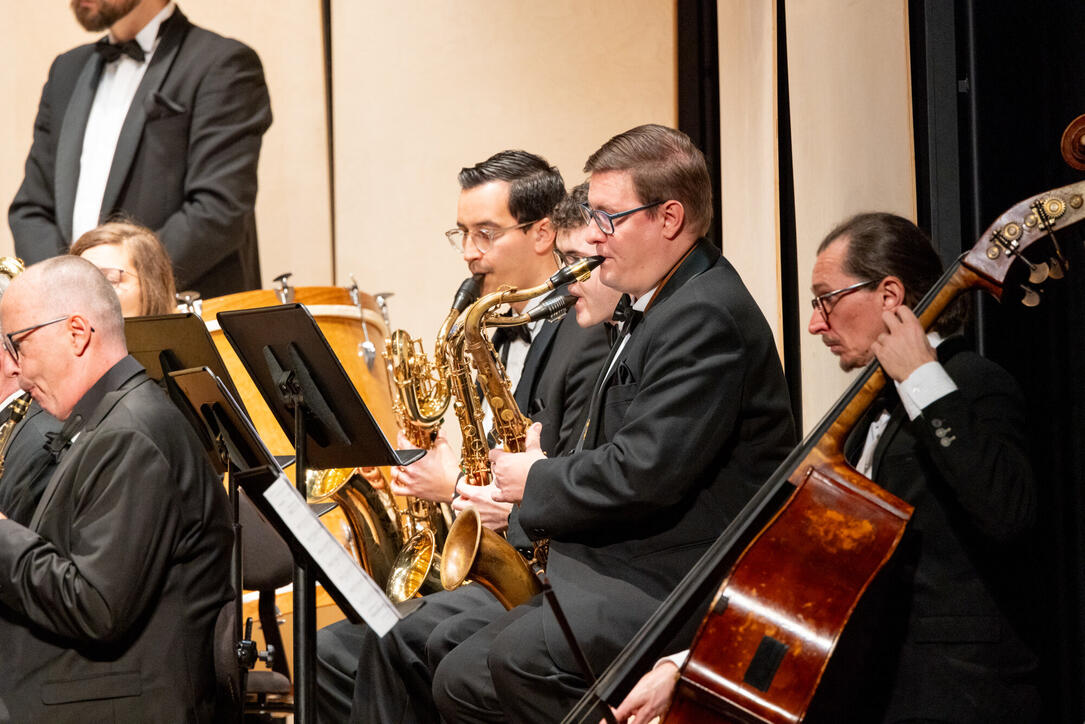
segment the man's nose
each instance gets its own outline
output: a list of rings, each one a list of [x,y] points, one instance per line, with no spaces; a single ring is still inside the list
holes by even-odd
[[[482,258],[483,253],[478,247],[471,236],[465,236],[463,243],[463,260],[468,263]]]
[[[821,312],[816,308],[812,310],[812,314],[808,324],[808,332],[813,335],[819,334],[829,330],[830,328],[827,322]]]

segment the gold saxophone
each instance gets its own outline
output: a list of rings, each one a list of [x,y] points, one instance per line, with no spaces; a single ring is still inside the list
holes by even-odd
[[[426,357],[419,340],[413,339],[403,330],[394,331],[386,342],[386,357],[394,411],[398,424],[412,444],[427,451],[432,448],[452,396],[453,373],[448,364],[447,346],[453,326],[463,311],[479,297],[482,275],[475,275],[461,283],[450,309],[438,332],[432,361]],[[440,561],[437,549],[437,530],[444,520],[440,506],[436,502],[408,497],[403,518],[404,545],[394,563],[385,587],[386,594],[396,603],[417,596],[423,588],[438,590],[437,572]]]
[[[11,402],[11,411],[9,419],[0,426],[0,476],[3,475],[7,453],[13,438],[14,429],[17,425],[26,415],[31,404],[31,398],[29,393],[25,393]]]
[[[495,436],[509,452],[524,452],[526,432],[531,423],[521,412],[513,396],[505,369],[482,328],[488,326],[512,326],[560,316],[576,301],[569,297],[559,297],[539,305],[528,312],[510,317],[498,317],[492,312],[496,306],[528,300],[546,293],[561,285],[587,279],[593,269],[602,262],[600,256],[583,259],[560,270],[541,285],[523,290],[505,289],[486,296],[471,306],[463,315],[464,359],[470,355],[478,375],[478,379],[493,413]],[[539,580],[528,563],[504,538],[481,525],[477,511],[470,507],[458,516],[448,533],[442,555],[441,582],[446,590],[456,589],[466,580],[473,580],[487,588],[509,610],[542,591]],[[482,449],[477,460],[467,461],[468,447],[464,447],[464,469],[471,484],[488,484],[490,480],[488,452],[480,414],[470,426],[482,433]],[[542,558],[537,544],[536,559]]]
[[[14,428],[26,415],[31,404],[31,398],[29,393],[25,393],[11,403],[11,413],[9,418],[0,428],[0,477],[3,474],[7,452],[12,440]],[[13,279],[25,269],[24,263],[17,257],[0,257],[0,274],[6,276],[9,280]]]

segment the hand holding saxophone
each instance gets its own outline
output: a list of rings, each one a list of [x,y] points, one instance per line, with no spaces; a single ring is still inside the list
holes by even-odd
[[[452,507],[457,514],[471,507],[475,508],[479,513],[483,526],[497,532],[501,532],[508,528],[508,517],[513,505],[509,503],[496,501],[495,496],[498,489],[492,483],[484,486],[474,485],[464,479],[459,481],[456,489],[458,496],[452,503]]]
[[[453,500],[459,469],[459,455],[451,446],[444,434],[440,433],[433,439],[432,446],[422,458],[409,466],[396,466],[391,468],[390,488],[393,494],[438,502],[449,503]],[[411,442],[401,430],[398,435],[397,443],[400,448],[411,447]]]
[[[518,503],[522,500],[527,476],[531,466],[538,460],[545,457],[540,445],[541,424],[533,423],[526,432],[523,452],[507,452],[499,448],[489,451],[489,457],[493,482],[497,489],[494,495],[494,500],[510,503]]]

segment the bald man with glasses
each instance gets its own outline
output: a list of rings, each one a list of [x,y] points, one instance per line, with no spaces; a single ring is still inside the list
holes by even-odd
[[[64,426],[48,445],[57,465],[28,524],[0,516],[0,649],[8,655],[0,672],[0,701],[12,721],[215,721],[216,695],[212,655],[214,622],[233,593],[228,576],[232,539],[226,494],[194,433],[178,409],[127,352],[123,319],[115,291],[96,267],[80,257],[58,256],[30,267],[13,281],[0,302],[0,323],[13,331],[4,336],[4,371]]]

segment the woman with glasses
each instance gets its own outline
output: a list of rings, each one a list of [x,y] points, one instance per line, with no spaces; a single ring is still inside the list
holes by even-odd
[[[112,221],[86,232],[72,246],[70,254],[83,257],[97,266],[111,283],[120,300],[123,315],[127,317],[167,314],[175,310],[175,284],[170,260],[163,246],[153,231],[137,224],[125,221]]]

